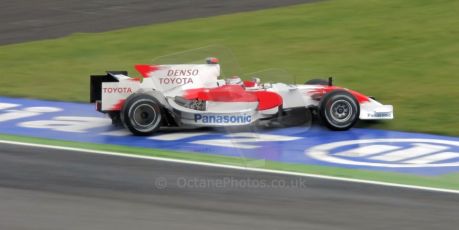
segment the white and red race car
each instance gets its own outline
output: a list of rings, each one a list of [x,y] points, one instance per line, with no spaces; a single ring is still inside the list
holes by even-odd
[[[107,75],[91,75],[90,102],[95,103],[98,111],[109,114],[114,123],[121,123],[135,135],[150,135],[162,127],[176,126],[181,127],[204,127],[245,126],[255,124],[280,124],[285,126],[300,125],[311,119],[311,113],[317,114],[322,122],[329,128],[333,130],[346,130],[354,126],[358,119],[365,120],[393,119],[393,106],[379,103],[371,97],[362,94],[345,88],[333,86],[331,78],[327,81],[317,79],[311,80],[302,85],[296,85],[280,83],[261,83],[257,77],[251,81],[243,81],[239,78],[235,77],[224,80],[219,79],[220,73],[220,66],[217,58],[208,58],[206,64],[135,65],[135,67],[144,78],[133,78],[128,76],[126,71],[107,71]]]

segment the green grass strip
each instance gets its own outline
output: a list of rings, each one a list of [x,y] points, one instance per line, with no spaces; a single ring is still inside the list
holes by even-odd
[[[153,58],[176,52],[214,44],[222,45],[231,49],[241,65],[241,71],[247,73],[274,67],[283,68],[295,76],[300,83],[310,78],[335,76],[335,83],[374,96],[381,101],[395,106],[395,121],[375,123],[374,127],[380,128],[451,135],[459,136],[459,86],[459,51],[458,0],[406,0],[402,1],[384,0],[365,1],[357,0],[332,0],[272,9],[137,27],[101,33],[77,33],[63,38],[0,46],[0,95],[72,101],[87,101],[89,93],[88,76],[93,73],[102,73],[106,70],[127,70],[134,71],[132,66],[137,63],[151,63]],[[279,76],[274,80],[290,81],[291,77]]]

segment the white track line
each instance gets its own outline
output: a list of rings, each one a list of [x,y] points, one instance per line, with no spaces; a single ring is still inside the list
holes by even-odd
[[[198,165],[202,166],[223,168],[230,169],[258,172],[287,175],[298,176],[322,179],[348,182],[368,184],[384,186],[395,187],[427,191],[447,193],[459,194],[459,190],[437,188],[421,186],[409,185],[394,183],[374,181],[370,180],[354,179],[341,177],[329,176],[314,174],[295,172],[255,168],[228,165],[187,160],[182,160],[169,158],[148,156],[139,155],[107,151],[101,151],[88,149],[68,147],[53,145],[38,144],[4,140],[0,140],[0,143],[13,145],[28,146],[28,147],[45,148],[59,150],[80,152],[113,156],[133,158],[177,163],[184,164]]]

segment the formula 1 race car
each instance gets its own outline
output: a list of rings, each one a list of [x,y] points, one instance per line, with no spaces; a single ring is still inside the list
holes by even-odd
[[[115,124],[122,124],[135,135],[150,135],[162,127],[176,126],[181,127],[204,127],[245,126],[255,124],[270,124],[299,125],[310,119],[311,110],[329,128],[333,130],[346,130],[354,126],[358,119],[364,120],[393,119],[393,107],[389,105],[383,105],[372,98],[351,90],[332,85],[332,79],[325,80],[317,79],[311,80],[302,85],[295,85],[280,83],[261,83],[259,77],[249,81],[243,81],[238,77],[234,77],[224,80],[219,79],[220,73],[220,66],[217,58],[208,58],[206,64],[135,65],[135,67],[144,78],[130,78],[126,71],[109,71],[104,75],[91,75],[90,88],[90,102],[96,104],[97,111],[107,113]]]

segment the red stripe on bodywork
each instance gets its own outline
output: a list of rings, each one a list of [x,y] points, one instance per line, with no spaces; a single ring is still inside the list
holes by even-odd
[[[225,85],[220,87],[211,89],[202,88],[194,89],[190,89],[185,91],[184,98],[190,100],[194,100],[196,99],[205,101],[226,102],[258,102],[258,110],[264,110],[273,108],[282,105],[283,101],[282,97],[278,94],[274,92],[262,91],[246,91],[242,86],[238,85]]]
[[[145,78],[149,78],[149,74],[160,69],[158,66],[151,65],[137,64],[139,65],[135,65],[135,69]]]
[[[249,81],[245,80],[244,82],[243,80],[243,83],[245,87],[254,87],[255,86],[255,82],[253,81]]]
[[[141,81],[141,78],[129,78],[128,80],[130,81],[139,82]]]
[[[357,100],[360,104],[361,103],[369,101],[369,97],[366,96],[358,92],[352,90],[348,90]]]
[[[257,101],[257,97],[255,95],[248,92],[240,85],[225,85],[220,87],[211,89],[207,89],[203,88],[186,90],[184,98],[189,100],[196,99],[207,101],[231,102],[253,102]]]
[[[356,99],[359,103],[361,103],[369,101],[369,97],[362,94],[358,92],[351,90],[345,89],[341,87],[333,86],[324,86],[323,88],[319,88],[311,91],[312,93],[320,96],[321,97],[327,93],[328,93],[334,90],[340,89],[345,90],[352,94]]]
[[[281,96],[278,94],[273,92],[265,91],[253,91],[255,92],[250,92],[256,95],[259,103],[258,106],[258,110],[265,110],[274,108],[279,106],[283,104],[283,100]]]
[[[118,111],[122,109],[122,107],[124,104],[126,100],[127,99],[121,99],[108,110],[113,111]]]

